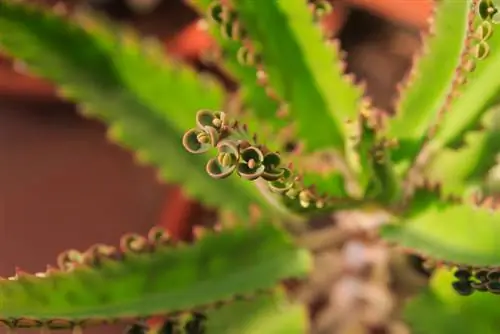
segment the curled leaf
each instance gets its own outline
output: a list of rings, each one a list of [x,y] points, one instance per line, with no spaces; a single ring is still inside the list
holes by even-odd
[[[471,283],[471,287],[475,289],[476,291],[480,291],[483,292],[488,291],[487,285],[489,280],[488,279],[487,274],[488,276],[488,271],[483,269],[478,271],[474,274],[474,278],[478,281],[472,281]]]
[[[463,296],[467,296],[471,295],[474,291],[474,289],[471,285],[471,281],[469,280],[462,281],[460,280],[452,283],[452,286],[455,291],[459,294]]]
[[[488,40],[491,36],[493,32],[493,28],[491,23],[488,21],[483,21],[479,26],[477,29],[476,33],[477,37],[478,38],[482,41],[484,41]]]
[[[273,191],[279,193],[284,193],[290,190],[293,186],[294,185],[293,174],[291,170],[287,168],[281,168],[283,172],[282,176],[278,180],[270,182],[269,183],[269,188]]]
[[[196,117],[196,123],[199,129],[203,129],[206,130],[206,127],[212,127],[218,130],[222,129],[225,124],[226,116],[225,112],[214,112],[210,110],[202,109],[197,112]]]
[[[223,13],[225,9],[224,8],[219,2],[213,2],[208,9],[208,18],[212,20],[216,23],[218,24],[222,24],[223,20]]]
[[[498,10],[494,4],[492,0],[482,0],[479,5],[478,10],[480,17],[484,20],[491,20],[496,17],[497,13],[498,15]]]
[[[500,294],[500,282],[498,282],[492,281],[494,282],[489,282],[487,285],[488,291],[495,294]]]
[[[486,58],[488,56],[489,52],[489,46],[485,41],[481,41],[476,45],[475,54],[476,58],[480,60],[482,60]]]
[[[221,33],[222,37],[229,39],[235,40],[239,40],[244,36],[244,32],[241,27],[240,23],[236,20],[232,20],[230,21],[224,22],[221,26]]]
[[[488,271],[487,277],[489,280],[493,280],[500,281],[500,268],[495,268],[497,269],[494,269],[489,272]]]
[[[211,158],[208,162],[206,166],[206,170],[209,175],[213,178],[218,179],[223,179],[229,176],[233,173],[236,168],[236,165],[227,166],[227,167],[222,166],[216,158]]]
[[[237,166],[237,163],[239,159],[239,154],[238,147],[232,142],[228,141],[224,141],[217,145],[218,153],[217,158],[212,159],[207,163],[206,168],[207,173],[212,177],[218,179],[222,179],[227,177],[233,173]]]
[[[238,62],[242,65],[249,66],[254,65],[256,62],[256,58],[254,54],[246,47],[242,46],[238,49],[237,54],[237,58]]]
[[[470,270],[462,268],[457,269],[454,274],[455,278],[456,278],[463,281],[464,280],[469,280],[472,276],[472,274]]]
[[[333,11],[333,7],[329,1],[325,0],[320,0],[315,3],[314,8],[314,15],[316,19],[320,19],[323,18],[329,14]]]
[[[244,149],[240,152],[242,161],[238,165],[238,174],[243,177],[249,180],[254,180],[258,178],[263,174],[265,170],[265,166],[263,164],[264,156],[261,150],[255,147],[251,146]]]
[[[279,179],[284,173],[284,169],[280,167],[281,161],[280,155],[278,153],[270,152],[265,155],[263,160],[263,164],[265,168],[261,177],[267,181],[275,181]]]
[[[189,152],[195,154],[201,154],[206,152],[215,145],[216,145],[218,140],[219,136],[215,128],[206,126],[204,130],[196,129],[191,129],[187,131],[184,135],[182,139],[182,143],[185,149]]]
[[[77,250],[71,249],[60,254],[57,259],[57,264],[60,269],[64,271],[68,271],[72,269],[78,264],[83,262],[83,254]]]
[[[169,233],[168,232],[163,226],[156,226],[152,228],[151,228],[147,236],[149,243],[156,246],[167,245],[171,244],[172,240]]]
[[[136,253],[140,253],[145,251],[149,249],[149,243],[147,239],[141,235],[132,233],[125,235],[121,237],[120,242],[120,249],[124,252]]]
[[[104,259],[111,259],[117,257],[117,251],[115,247],[110,246],[103,244],[96,244],[87,249],[83,255],[83,263],[90,266],[96,267],[100,265]]]
[[[475,270],[471,268],[459,268],[454,274],[456,281],[452,282],[452,287],[459,295],[468,296],[476,291],[481,292],[489,292],[493,294],[500,294],[500,269],[496,268],[480,268]]]
[[[218,150],[218,154],[217,159],[220,165],[224,167],[228,167],[234,165],[238,162],[240,156],[238,148],[236,144],[230,141],[224,141],[217,145]]]

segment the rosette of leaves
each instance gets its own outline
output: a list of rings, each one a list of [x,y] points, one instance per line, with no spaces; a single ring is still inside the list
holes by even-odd
[[[86,13],[69,19],[29,4],[9,0],[0,2],[0,44],[4,52],[24,62],[29,70],[58,84],[64,97],[81,104],[84,115],[96,118],[109,125],[110,139],[137,152],[138,160],[158,167],[164,180],[182,185],[187,194],[208,205],[234,213],[237,223],[230,224],[221,217],[222,231],[201,233],[193,244],[176,243],[166,238],[126,236],[119,252],[107,247],[94,247],[80,255],[74,251],[59,269],[33,275],[19,271],[12,279],[0,281],[0,320],[10,327],[59,328],[77,328],[107,321],[141,319],[157,315],[168,317],[159,327],[147,322],[148,331],[158,332],[178,321],[200,329],[184,317],[204,313],[206,333],[306,333],[308,320],[303,306],[296,303],[287,281],[306,278],[311,269],[311,255],[299,242],[310,218],[317,214],[348,210],[383,213],[387,218],[379,231],[380,237],[412,253],[458,270],[458,282],[448,282],[460,295],[497,294],[500,259],[500,215],[492,198],[470,195],[483,187],[484,177],[495,165],[499,151],[498,130],[488,122],[500,91],[500,35],[498,31],[498,7],[492,0],[436,1],[434,15],[421,52],[416,55],[412,71],[401,86],[394,116],[373,107],[351,75],[344,74],[343,56],[337,42],[327,41],[318,21],[330,8],[320,1],[286,0],[190,1],[207,19],[209,29],[221,46],[215,56],[221,67],[241,84],[236,93],[225,92],[219,82],[201,80],[193,69],[170,61],[153,42],[144,42],[127,29],[117,29]],[[142,323],[130,330],[146,330]],[[259,208],[256,220],[251,208]],[[297,149],[287,149],[291,140]]]

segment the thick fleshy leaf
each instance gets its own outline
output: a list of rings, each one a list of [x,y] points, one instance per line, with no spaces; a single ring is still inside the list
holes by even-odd
[[[383,238],[405,248],[433,259],[471,266],[500,266],[500,210],[494,211],[489,208],[475,207],[470,204],[450,200],[446,201],[437,190],[425,189],[418,189],[408,208],[407,214],[388,225],[383,226],[381,232]]]
[[[374,155],[371,159],[373,178],[368,185],[365,196],[374,198],[383,203],[388,204],[392,204],[400,201],[403,194],[403,186],[401,180],[396,173],[390,154],[388,149],[380,149],[379,153],[381,157],[377,157],[375,152]]]
[[[239,120],[247,124],[252,128],[259,129],[263,122],[271,126],[273,130],[278,130],[287,125],[287,121],[275,116],[279,108],[279,102],[275,99],[269,97],[265,90],[265,86],[258,84],[257,69],[255,66],[249,65],[241,61],[241,58],[247,58],[251,56],[247,49],[242,47],[241,40],[230,39],[223,37],[220,26],[221,20],[213,20],[215,14],[215,19],[218,15],[215,13],[209,14],[210,9],[221,2],[210,0],[190,0],[187,2],[202,15],[209,15],[213,19],[208,18],[209,28],[209,32],[216,40],[222,54],[221,65],[239,84],[239,93],[245,109],[251,112],[252,118]],[[284,143],[276,140],[277,148],[281,149]],[[272,146],[270,142],[265,141],[268,145]],[[242,57],[245,53],[248,57]]]
[[[354,150],[359,166],[358,180],[365,197],[377,199],[385,203],[390,203],[398,201],[401,195],[401,181],[395,170],[391,154],[392,150],[388,142],[384,142],[377,138],[377,129],[370,125],[369,119],[363,118],[361,125],[361,132],[359,136],[359,140],[354,144]]]
[[[467,190],[472,187],[478,187],[482,185],[485,180],[488,173],[495,165],[500,153],[500,108],[492,110],[483,121],[484,126],[483,130],[470,132],[466,134],[465,141],[462,146],[456,149],[448,148],[442,149],[431,161],[424,171],[424,175],[429,179],[442,185],[443,194],[457,196],[470,195]]]
[[[496,334],[500,325],[500,308],[498,307],[499,297],[491,294],[474,294],[468,297],[463,297],[457,294],[452,288],[453,276],[450,271],[442,269],[435,272],[431,280],[430,286],[405,306],[404,317],[414,334],[468,334],[473,333]]]
[[[417,61],[405,88],[401,91],[401,95],[397,105],[396,115],[387,122],[386,135],[390,138],[397,138],[400,142],[400,148],[397,155],[399,159],[404,161],[403,171],[407,168],[418,152],[419,145],[422,141],[430,128],[437,121],[439,112],[446,103],[451,91],[451,85],[457,74],[457,69],[463,66],[463,52],[471,41],[473,33],[471,22],[475,14],[472,5],[477,5],[478,0],[466,0],[462,1],[450,0],[437,1],[435,15],[432,24],[432,35],[426,38],[423,54]]]
[[[251,227],[240,226],[213,234],[209,233],[192,245],[157,246],[156,250],[138,253],[128,252],[118,260],[101,258],[96,265],[80,265],[69,271],[48,273],[47,277],[19,276],[16,280],[0,280],[0,319],[18,318],[76,320],[91,318],[103,319],[147,316],[153,314],[166,314],[203,307],[217,302],[230,300],[237,296],[247,296],[265,289],[270,289],[283,279],[304,277],[310,269],[311,261],[308,252],[295,246],[285,232],[271,224],[260,223]]]
[[[170,182],[182,184],[188,194],[203,201],[207,205],[224,206],[242,217],[247,217],[249,206],[253,203],[265,205],[259,193],[252,184],[236,178],[219,181],[213,179],[203,170],[208,158],[193,155],[185,151],[180,142],[185,130],[190,128],[196,111],[203,108],[219,109],[223,103],[223,92],[221,87],[200,83],[195,72],[183,66],[166,60],[161,49],[151,45],[143,45],[130,33],[109,29],[87,16],[79,17],[79,23],[67,20],[53,13],[40,11],[33,4],[8,1],[0,1],[0,43],[3,50],[22,61],[36,74],[47,79],[60,86],[66,97],[83,105],[87,113],[102,120],[110,126],[110,136],[125,147],[135,150],[147,162],[159,167],[162,177]]]
[[[453,101],[448,112],[446,112],[440,122],[435,135],[432,139],[432,144],[438,146],[443,147],[463,138],[464,132],[472,127],[479,122],[483,113],[487,111],[489,107],[496,103],[500,103],[500,76],[496,74],[500,72],[500,24],[492,24],[493,30],[491,37],[487,40],[490,50],[489,55],[484,59],[477,62],[474,72],[470,73],[467,77],[467,83],[460,89],[460,93],[457,98]],[[496,1],[498,9],[500,7],[500,2]]]
[[[307,150],[335,148],[343,153],[347,135],[346,120],[355,121],[363,93],[344,77],[340,70],[341,62],[338,51],[326,45],[320,28],[313,25],[313,16],[305,0],[238,0],[231,3],[237,13],[242,25],[253,43],[253,46],[262,57],[264,67],[268,75],[270,84],[277,94],[289,104],[289,111],[297,122],[300,139],[305,142]]]
[[[303,305],[290,303],[281,291],[277,291],[271,295],[265,295],[259,296],[250,301],[237,301],[220,309],[207,312],[206,334],[250,334],[273,333],[302,334],[307,332],[308,328],[308,318],[307,311]]]

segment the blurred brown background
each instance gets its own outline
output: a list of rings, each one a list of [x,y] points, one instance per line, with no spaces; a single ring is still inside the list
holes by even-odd
[[[135,166],[131,154],[106,141],[104,128],[101,124],[80,118],[75,112],[73,105],[59,101],[53,94],[51,86],[41,81],[13,73],[11,62],[1,59],[0,67],[0,276],[12,276],[16,265],[27,271],[42,271],[47,263],[54,263],[57,253],[68,248],[83,249],[96,242],[116,244],[120,235],[127,232],[145,232],[153,225],[164,221],[166,215],[182,221],[199,212],[184,201],[175,188],[158,184],[153,169]],[[368,91],[378,106],[389,109],[396,82],[400,80],[408,67],[411,54],[419,44],[412,26],[421,24],[396,25],[362,10],[349,11],[347,7],[342,7],[336,20],[343,47],[349,52],[348,69],[368,82]],[[191,34],[178,36],[179,31],[192,32],[195,13],[176,0],[163,1],[152,13],[140,14],[131,10],[124,1],[104,0],[96,7],[118,20],[129,22],[146,34],[157,36],[167,43],[169,51],[192,58],[197,48],[209,43],[205,38]],[[86,333],[120,333],[121,329],[104,328],[84,331]],[[51,0],[37,0],[46,3]]]

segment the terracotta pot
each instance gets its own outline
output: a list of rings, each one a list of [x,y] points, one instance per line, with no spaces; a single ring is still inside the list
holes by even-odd
[[[432,12],[433,0],[420,0],[416,1],[400,0],[335,0],[341,3],[359,7],[390,20],[399,22],[406,25],[416,27],[421,29],[426,27],[430,16]]]

